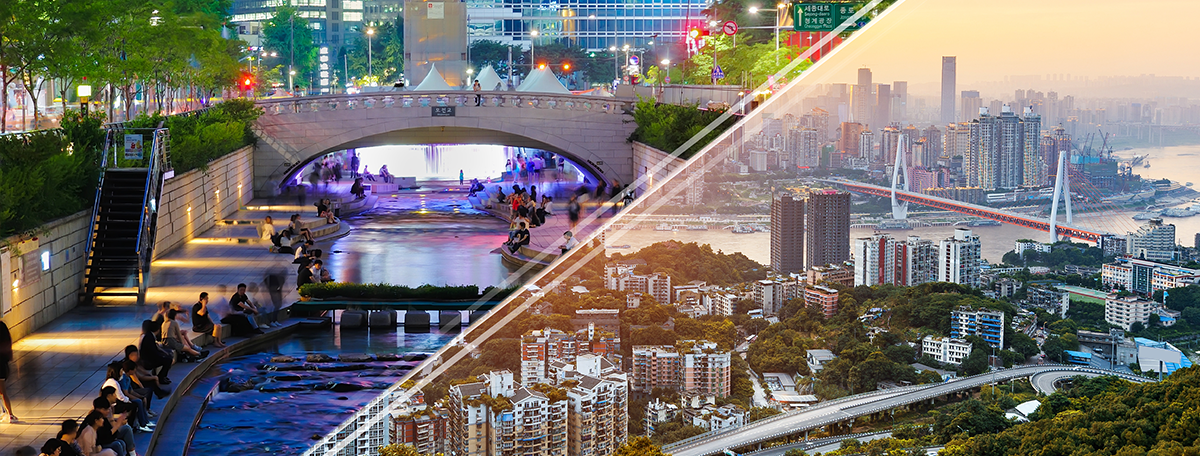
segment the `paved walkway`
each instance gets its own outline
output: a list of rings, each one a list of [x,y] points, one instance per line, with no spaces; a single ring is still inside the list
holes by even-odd
[[[124,346],[136,343],[141,321],[153,315],[156,306],[99,305],[94,307],[78,307],[14,344],[15,358],[7,384],[19,424],[0,424],[0,455],[6,456],[25,444],[38,447],[56,434],[64,419],[79,419],[89,411],[103,381],[107,364],[123,358]],[[290,255],[271,254],[262,244],[246,241],[256,236],[252,225],[217,225],[154,263],[146,303],[156,303],[166,300],[189,306],[196,301],[201,290],[217,297],[220,284],[230,287],[224,294],[227,299],[238,283],[258,284],[260,295],[250,297],[258,302],[270,303],[262,284],[269,271],[286,274],[283,303],[295,302],[299,297],[295,289],[295,269]],[[567,228],[565,198],[555,198],[555,216],[547,219],[547,224],[533,230],[533,245],[557,254],[560,236]],[[272,215],[279,224],[286,223],[288,214],[295,212],[311,215],[311,207],[264,207],[269,202],[255,200],[228,220],[261,220],[264,215]],[[172,379],[182,379],[196,364],[181,364],[171,368]],[[466,197],[465,189],[451,184],[423,190],[459,193]],[[150,434],[137,434],[138,454],[148,446]],[[167,400],[154,399],[151,409],[159,413]],[[574,188],[558,183],[552,190],[556,195]],[[329,243],[318,240],[317,247],[330,252]],[[330,192],[348,193],[348,184],[342,184],[346,189],[335,187]],[[279,204],[296,204],[276,199]]]
[[[15,413],[21,420],[16,424],[0,424],[0,455],[6,456],[22,445],[38,447],[56,434],[64,419],[79,419],[89,411],[103,381],[107,364],[123,358],[124,346],[136,343],[141,321],[153,315],[157,306],[101,306],[78,307],[14,344],[15,357],[12,374],[7,383]],[[238,242],[229,238],[253,236],[253,229],[237,225],[215,227],[153,263],[147,302],[156,303],[167,300],[189,306],[196,301],[201,290],[217,296],[218,285],[228,285],[227,295],[231,296],[237,283],[258,283],[261,290],[257,302],[271,303],[262,286],[266,271],[277,270],[286,274],[284,304],[298,300],[295,288],[295,268],[290,255],[271,254],[262,244]],[[170,377],[177,380],[183,378],[196,364],[190,363],[173,366]],[[151,433],[136,434],[139,454],[147,447]],[[151,409],[159,413],[167,400],[154,399]],[[254,218],[261,219],[259,211],[248,211]],[[327,248],[322,242],[317,241],[318,248]]]

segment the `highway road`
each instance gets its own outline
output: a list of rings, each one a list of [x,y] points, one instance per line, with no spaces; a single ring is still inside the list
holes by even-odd
[[[664,447],[663,451],[676,456],[709,456],[721,453],[726,449],[752,445],[797,432],[821,428],[827,425],[889,410],[896,407],[919,402],[993,383],[1000,383],[1012,379],[1039,376],[1052,384],[1054,380],[1079,375],[1114,375],[1133,380],[1137,378],[1124,373],[1072,366],[1054,365],[1016,367],[954,380],[945,383],[918,385],[861,394],[823,403],[798,411],[776,416],[747,425],[717,433],[704,434]]]
[[[1036,374],[1030,377],[1031,384],[1039,393],[1050,394],[1056,391],[1055,383],[1060,380],[1076,376],[1097,377],[1104,375],[1116,375],[1123,379],[1139,383],[1154,381],[1148,378],[1140,377],[1128,374],[1118,374],[1111,371],[1103,370],[1099,372],[1090,370],[1081,372],[1061,371],[1054,371]]]

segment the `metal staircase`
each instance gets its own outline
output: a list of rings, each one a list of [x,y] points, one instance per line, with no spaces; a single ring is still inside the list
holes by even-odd
[[[136,297],[138,304],[144,304],[154,243],[157,208],[164,171],[169,168],[167,156],[169,137],[166,128],[124,128],[120,123],[108,126],[104,157],[101,165],[102,173],[95,202],[89,236],[83,300],[90,303],[99,297]],[[147,148],[131,147],[126,144],[146,144]]]

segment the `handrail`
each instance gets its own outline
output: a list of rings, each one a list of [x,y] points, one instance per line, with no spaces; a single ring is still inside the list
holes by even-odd
[[[474,93],[457,91],[429,91],[415,92],[405,91],[401,92],[375,92],[350,95],[325,95],[306,97],[270,99],[257,101],[256,105],[263,108],[267,115],[276,115],[288,112],[294,113],[344,110],[367,109],[453,107],[473,107]],[[486,109],[503,108],[522,108],[583,111],[612,114],[624,114],[632,107],[635,100],[609,97],[527,92],[494,91],[479,93],[483,100],[480,108]]]
[[[165,161],[168,150],[169,132],[166,128],[156,128],[153,133],[152,149],[148,161],[146,181],[144,187],[143,203],[142,207],[143,213],[137,238],[138,275],[139,291],[139,302],[144,301],[148,285],[148,275],[153,246],[151,229],[153,224],[153,220],[157,215],[157,207],[151,208],[151,203],[158,200],[161,185],[162,167]]]
[[[88,230],[87,242],[85,244],[85,267],[90,269],[91,266],[95,240],[95,229],[98,222],[98,218],[101,194],[103,186],[105,174],[108,164],[108,151],[111,146],[113,130],[106,128],[105,135],[105,142],[100,166],[99,167],[99,177],[93,202],[93,207]],[[84,290],[87,291],[87,275],[85,274],[83,279],[84,283]]]

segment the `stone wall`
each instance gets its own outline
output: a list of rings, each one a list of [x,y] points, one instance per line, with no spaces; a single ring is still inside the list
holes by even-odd
[[[650,175],[637,189],[637,196],[645,195],[648,190],[659,184],[668,176],[676,170],[683,167],[687,161],[682,159],[670,157],[669,153],[660,150],[648,145],[634,141],[633,146],[633,161],[636,177],[640,180],[643,176]],[[656,172],[652,172],[659,163],[666,161],[666,165]]]
[[[197,235],[213,227],[216,222],[234,213],[252,198],[253,180],[253,146],[247,146],[210,163],[207,171],[195,170],[167,179],[163,186],[157,222],[157,233],[154,259],[183,245]]]
[[[16,236],[4,239],[0,247],[0,319],[7,324],[14,339],[20,339],[60,316],[77,305],[82,287],[89,219],[93,211],[88,210],[42,225],[37,232],[37,239],[17,242],[22,239]]]

